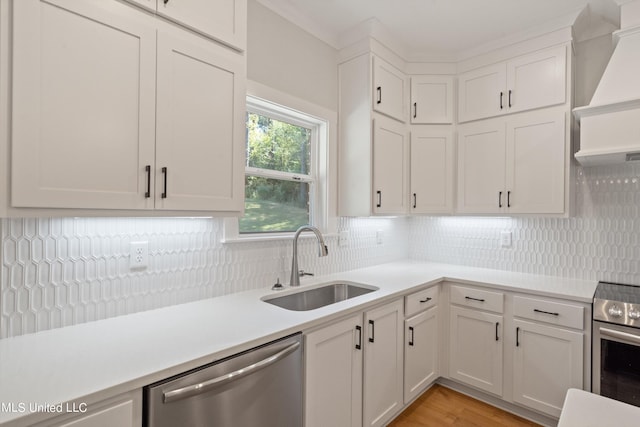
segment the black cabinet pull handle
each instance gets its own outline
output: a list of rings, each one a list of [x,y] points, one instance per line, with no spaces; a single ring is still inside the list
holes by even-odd
[[[550,315],[555,316],[559,316],[559,313],[557,312],[553,312],[545,311],[537,309],[535,309],[532,311],[539,313],[547,314]]]
[[[480,299],[472,297],[466,296],[465,295],[465,299],[470,300],[481,302],[485,302],[485,299]]]
[[[164,186],[164,190],[161,194],[161,198],[167,198],[167,177],[168,173],[167,171],[167,167],[162,167],[161,172],[162,170]]]
[[[421,303],[425,303],[430,301],[433,299],[430,297],[428,297],[423,300],[418,301]]]
[[[362,346],[362,330],[361,326],[357,325],[356,328],[357,333],[358,331],[358,342],[355,346],[356,349],[361,350]]]
[[[371,327],[371,335],[369,339],[367,340],[371,343],[374,343],[375,333],[375,325],[373,320],[369,320],[368,322]]]
[[[516,347],[519,347],[519,329],[521,328],[517,327],[516,330]]]
[[[500,103],[500,107],[501,111],[503,108],[503,93],[501,90],[500,94],[500,98],[499,99]]]
[[[377,104],[381,104],[382,100],[382,93],[381,86],[378,86],[377,89],[378,98],[377,99]]]
[[[164,0],[164,4],[166,5],[169,1],[170,0]]]
[[[413,208],[415,209],[417,206],[417,194],[415,193],[413,193]]]
[[[507,207],[510,207],[510,195],[511,191],[507,191]]]
[[[409,327],[410,336],[409,345],[410,346],[414,346],[414,329],[413,327]]]
[[[376,207],[381,207],[382,202],[381,191],[377,191],[376,194],[377,192],[378,201]]]
[[[512,94],[512,90],[509,90],[508,93],[508,107],[510,108],[512,107],[511,96]]]
[[[145,168],[145,169],[147,176],[147,186],[145,194],[145,198],[150,198],[151,180],[151,166],[149,165],[148,164]]]
[[[498,204],[499,208],[502,208],[502,191],[499,191],[499,196],[498,198],[499,202]]]
[[[496,322],[495,327],[495,340],[498,341],[499,341],[498,328],[499,330],[499,322]]]
[[[417,104],[418,103],[414,102],[414,113],[413,117],[416,118],[417,118]]]

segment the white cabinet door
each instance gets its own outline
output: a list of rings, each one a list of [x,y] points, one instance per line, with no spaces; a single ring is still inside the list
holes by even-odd
[[[157,0],[157,13],[212,38],[241,50],[246,49],[246,26],[247,0]]]
[[[500,213],[506,205],[506,196],[504,188],[505,178],[505,128],[504,121],[500,119],[495,119],[460,126],[458,130],[458,211],[462,213]]]
[[[506,204],[508,213],[564,213],[565,206],[565,111],[556,109],[528,113],[516,119],[512,119],[507,122],[506,147]]]
[[[469,121],[493,116],[503,114],[505,110],[506,74],[506,63],[497,64],[472,70],[468,72],[461,74],[458,79],[458,118],[459,122]]]
[[[362,427],[362,372],[363,332],[361,327],[362,315],[357,315],[306,335],[305,342],[306,365],[305,370],[306,385],[305,406],[305,426],[310,427],[345,426]]]
[[[414,128],[411,132],[410,163],[410,193],[411,197],[410,204],[411,213],[449,213],[453,212],[454,170],[454,147],[452,133],[447,131],[428,129],[418,129]]]
[[[438,378],[438,318],[437,314],[438,307],[436,306],[405,321],[405,346],[404,387],[404,401],[406,405],[415,398],[430,384]]]
[[[156,165],[155,181],[156,208],[179,210],[242,211],[243,199],[243,140],[245,135],[244,114],[244,68],[242,57],[228,52],[213,43],[204,42],[195,36],[185,34],[180,37],[159,31],[158,44]]]
[[[513,385],[514,401],[555,417],[559,417],[567,390],[571,388],[583,389],[583,355],[584,337],[583,333],[517,320],[513,321],[516,328],[516,346],[514,352],[514,368]]]
[[[499,396],[502,395],[503,361],[503,341],[502,336],[503,316],[454,306],[450,307],[450,328],[449,371],[450,377],[464,383]]]
[[[366,312],[364,318],[367,339],[365,343],[363,393],[363,425],[367,427],[384,425],[403,407],[403,301],[399,300],[373,310]]]
[[[412,124],[446,124],[453,123],[453,78],[449,76],[411,76],[411,102],[410,119]]]
[[[375,214],[402,214],[407,212],[406,181],[407,141],[407,135],[404,125],[393,120],[381,117],[374,119],[373,146],[373,205],[372,209]]]
[[[150,18],[141,13],[131,14],[133,8],[116,2],[59,0],[20,0],[13,4],[13,24],[12,187],[11,202],[14,207],[131,209],[153,208],[153,199],[144,197],[147,186],[146,165],[153,165],[154,157],[156,32]]]
[[[385,61],[377,57],[373,57],[373,110],[403,122],[406,120],[405,115],[405,97],[407,80],[404,74],[399,70]]]
[[[548,49],[519,57],[507,62],[507,85],[506,106],[509,112],[516,112],[564,103],[566,98],[566,46],[561,46],[552,49]]]

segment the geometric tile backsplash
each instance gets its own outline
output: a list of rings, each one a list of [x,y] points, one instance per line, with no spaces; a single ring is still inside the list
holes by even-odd
[[[285,284],[290,276],[291,240],[220,244],[224,220],[217,218],[41,218],[41,219],[0,219],[1,240],[0,291],[0,338],[4,338],[272,285],[278,276]],[[640,284],[640,164],[576,168],[576,215],[570,218],[510,217],[419,216],[407,218],[339,218],[338,230],[349,230],[349,245],[340,248],[337,236],[328,236],[329,257],[318,258],[314,241],[301,239],[299,246],[300,267],[317,274],[328,274],[406,258],[548,275]],[[133,241],[149,241],[149,267],[141,272],[129,269],[129,243]],[[512,246],[500,247],[500,234],[503,230],[512,232]],[[383,230],[383,244],[377,244],[376,233]]]
[[[640,285],[640,165],[636,164],[577,168],[576,179],[576,216],[569,218],[515,217],[504,218],[452,217],[414,217],[410,222],[409,252],[413,258],[423,260],[530,273],[593,280],[607,280]],[[500,247],[500,231],[511,231],[513,238],[511,247]]]
[[[278,276],[284,284],[289,280],[292,245],[290,240],[243,243],[222,243],[223,219],[215,218],[31,218],[27,219],[2,219],[0,225],[2,238],[0,275],[0,338],[8,337],[96,320],[272,285]],[[298,245],[300,267],[316,274],[327,274],[391,261],[408,257],[406,218],[354,219],[340,218],[339,230],[349,230],[349,245],[339,248],[337,236],[326,236],[330,256],[318,258],[315,240],[301,238]],[[149,266],[141,272],[129,268],[129,247],[131,241],[148,241]],[[383,244],[377,244],[376,233],[379,229],[383,231]]]

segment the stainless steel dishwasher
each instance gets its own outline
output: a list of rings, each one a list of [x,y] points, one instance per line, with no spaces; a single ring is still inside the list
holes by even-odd
[[[303,423],[303,354],[301,333],[264,345],[168,379],[144,387],[144,400],[145,410],[144,425],[150,427],[301,427]]]

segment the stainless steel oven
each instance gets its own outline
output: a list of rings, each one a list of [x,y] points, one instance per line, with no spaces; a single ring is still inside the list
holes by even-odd
[[[640,287],[636,286],[604,282],[600,282],[596,290],[593,307],[593,323],[592,392],[640,407]]]

